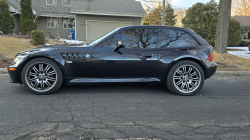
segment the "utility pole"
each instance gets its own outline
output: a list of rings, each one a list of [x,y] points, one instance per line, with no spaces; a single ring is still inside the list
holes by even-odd
[[[163,10],[162,14],[163,12],[162,19],[162,24],[160,25],[164,26],[165,18],[165,0],[163,0]]]

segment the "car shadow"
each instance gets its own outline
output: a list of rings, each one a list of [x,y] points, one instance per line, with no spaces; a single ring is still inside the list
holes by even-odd
[[[140,94],[155,95],[159,94],[170,95],[176,95],[172,93],[164,86],[162,85],[154,85],[136,84],[126,84],[124,85],[62,85],[62,86],[58,91],[54,93],[54,95],[65,94],[90,94],[109,95],[115,95],[119,94],[119,95],[123,94],[130,95],[136,95]]]

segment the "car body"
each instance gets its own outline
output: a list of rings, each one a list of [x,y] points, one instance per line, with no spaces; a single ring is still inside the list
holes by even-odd
[[[48,94],[57,90],[63,82],[68,85],[82,84],[121,83],[165,83],[172,92],[183,95],[192,95],[196,93],[201,89],[204,80],[210,77],[216,72],[217,66],[212,60],[212,56],[213,48],[203,39],[193,31],[188,29],[168,26],[129,26],[116,29],[87,45],[81,46],[68,46],[46,47],[33,49],[21,52],[15,58],[9,68],[11,83],[22,83],[32,92],[38,94]],[[180,87],[175,87],[178,80],[174,78],[179,78],[186,83],[186,90],[191,87],[188,83],[193,85],[197,84],[196,90],[194,87],[192,92],[188,92],[182,91]],[[42,78],[51,76],[53,80],[60,81],[57,86],[49,89],[49,85],[57,83]],[[192,75],[188,76],[188,72],[187,68],[193,70],[192,73],[200,74],[196,76],[192,79],[199,79],[199,81],[191,81]],[[47,87],[47,90],[43,90],[42,86]],[[180,67],[174,69],[178,64]],[[49,70],[45,69],[48,67],[52,68]],[[61,72],[55,74],[54,71]],[[29,84],[29,80],[34,81]],[[172,83],[172,87],[168,84]]]

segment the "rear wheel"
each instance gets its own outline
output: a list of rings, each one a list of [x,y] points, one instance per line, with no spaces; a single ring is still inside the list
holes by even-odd
[[[183,95],[193,95],[199,92],[203,86],[205,77],[204,74],[203,69],[196,63],[192,61],[189,61],[185,60],[183,61],[177,62],[170,70],[167,77],[167,86],[170,91],[176,94]]]
[[[63,77],[62,72],[58,65],[53,61],[49,59],[45,58],[37,58],[28,62],[24,67],[21,75],[22,81],[26,88],[31,92],[35,94],[41,94],[41,95],[45,94],[49,94],[54,92],[62,85]]]

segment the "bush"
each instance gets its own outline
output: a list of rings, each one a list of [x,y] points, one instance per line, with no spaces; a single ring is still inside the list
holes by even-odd
[[[218,3],[213,0],[210,0],[209,2],[205,4],[199,2],[195,4],[186,11],[186,15],[182,20],[182,24],[183,24],[185,28],[189,28],[196,32],[198,34],[207,41],[210,45],[215,46],[216,35],[217,23],[219,9],[217,8],[219,7]],[[235,19],[231,19],[230,21],[228,35],[228,46],[236,46],[237,44],[241,40],[241,36],[246,33],[245,32],[245,31],[241,26],[240,22]]]
[[[44,45],[45,43],[45,35],[43,31],[40,31],[36,30],[31,32],[33,40],[33,45]]]
[[[240,46],[248,46],[249,44],[249,42],[243,41],[241,41]]]
[[[182,19],[182,23],[185,28],[188,28],[193,30],[194,31],[207,41],[210,45],[214,46],[215,44],[216,34],[216,30],[218,15],[218,11],[219,11],[218,7],[218,3],[214,1],[211,1],[207,3],[206,4],[198,2],[191,7],[186,11],[186,16]]]
[[[250,50],[250,42],[248,46],[249,52]]]
[[[52,41],[49,41],[50,46],[51,45],[55,45],[56,44]]]
[[[231,19],[230,21],[228,35],[228,46],[236,46],[239,41],[241,40],[241,37],[244,33],[245,35],[245,31],[244,28],[241,27],[241,23],[237,20],[235,19]]]
[[[12,16],[10,11],[9,10],[10,6],[9,8],[8,0],[0,0],[0,18],[1,16],[0,21],[0,32],[1,30],[3,35],[4,34],[12,33],[14,26],[15,28],[14,20]]]

